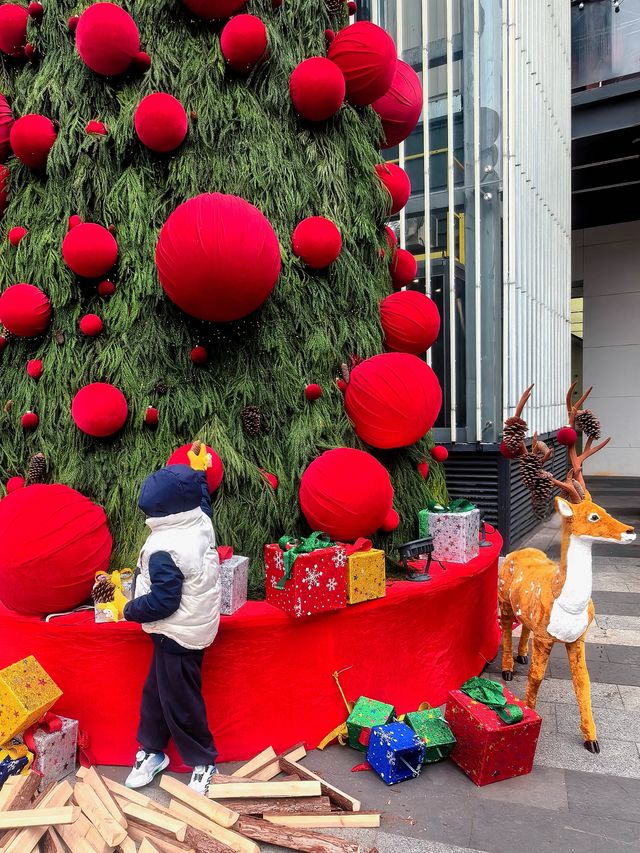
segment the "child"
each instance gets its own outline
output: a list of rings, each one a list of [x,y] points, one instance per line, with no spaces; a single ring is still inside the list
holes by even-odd
[[[164,751],[170,736],[174,741],[183,761],[194,769],[189,787],[205,795],[212,777],[218,772],[215,766],[217,752],[207,722],[205,705],[201,691],[201,673],[204,651],[215,639],[220,619],[220,597],[219,562],[211,516],[211,504],[205,473],[211,462],[204,446],[196,443],[188,454],[190,465],[173,465],[158,470],[144,481],[138,505],[146,514],[146,524],[152,530],[139,556],[135,597],[124,609],[125,619],[141,623],[153,640],[154,650],[150,671],[143,689],[138,736],[140,747],[134,766],[126,781],[128,788],[139,788],[150,783],[170,762]]]

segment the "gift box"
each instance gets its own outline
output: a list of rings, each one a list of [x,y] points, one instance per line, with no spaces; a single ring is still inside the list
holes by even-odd
[[[344,546],[338,545],[317,548],[306,553],[297,553],[293,561],[285,565],[285,552],[280,544],[265,545],[266,589],[267,601],[295,618],[307,617],[317,613],[345,608],[347,604],[346,564],[347,558]]]
[[[32,655],[0,670],[0,744],[3,744],[36,722],[52,707],[62,694],[60,690]]]
[[[221,600],[221,614],[230,615],[237,611],[247,600],[249,557],[234,555],[220,562]]]
[[[395,711],[392,705],[381,702],[362,696],[358,700],[347,720],[347,727],[350,746],[355,749],[366,752],[369,744],[372,727],[388,724],[395,718]]]
[[[518,706],[523,715],[521,721],[509,724],[499,717],[496,711],[459,690],[450,692],[444,716],[457,740],[451,754],[452,760],[461,767],[476,785],[482,786],[506,779],[528,774],[532,768],[542,720],[536,712],[529,708],[506,689],[502,687],[507,704]]]
[[[32,768],[42,775],[42,779],[39,785],[39,791],[43,790],[52,783],[58,782],[76,770],[76,765],[78,738],[78,721],[71,719],[50,714],[45,722],[25,733],[25,741],[35,756]]]
[[[400,722],[396,722],[387,725],[377,726],[372,729],[367,756],[368,763],[387,785],[396,784],[410,778],[416,778],[420,773],[424,757],[425,746],[420,737],[406,725]]]
[[[25,744],[16,739],[12,739],[9,743],[0,748],[0,789],[10,776],[24,775],[28,772],[33,760],[33,755],[28,749]]]
[[[383,550],[373,549],[354,552],[348,556],[347,570],[348,598],[349,605],[384,597],[386,592],[385,554]]]
[[[424,764],[434,763],[445,759],[451,752],[456,742],[455,738],[440,709],[431,708],[420,711],[406,713],[404,721],[421,739],[425,745]]]
[[[466,563],[478,556],[479,548],[480,511],[476,508],[465,511],[452,511],[436,512],[426,509],[419,511],[419,533],[420,539],[431,535],[434,548],[432,556],[433,560],[443,560],[459,563]]]

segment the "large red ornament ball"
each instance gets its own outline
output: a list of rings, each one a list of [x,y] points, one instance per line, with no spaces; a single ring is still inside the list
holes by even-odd
[[[417,262],[412,253],[405,249],[399,248],[393,252],[390,270],[394,290],[399,290],[409,284],[416,278],[417,272]]]
[[[557,431],[557,440],[560,445],[571,447],[577,442],[577,434],[576,430],[569,426],[565,426]]]
[[[10,56],[17,58],[23,57],[26,44],[26,33],[29,16],[27,8],[13,3],[5,3],[0,6],[0,51]]]
[[[141,142],[153,151],[160,153],[165,153],[175,150],[185,139],[188,128],[188,122],[186,112],[180,101],[171,95],[164,93],[153,93],[142,99],[135,112],[134,123],[136,132]]]
[[[10,130],[10,144],[14,154],[27,166],[34,169],[43,169],[46,165],[49,153],[57,137],[57,131],[52,121],[48,117],[37,114],[29,114],[16,120]]]
[[[214,193],[198,195],[178,206],[168,218],[161,230],[156,248],[156,264],[160,282],[167,296],[187,314],[206,321],[223,322],[241,319],[260,307],[272,291],[280,272],[281,263],[278,239],[266,217],[254,206],[238,196]]]
[[[4,95],[0,94],[0,163],[4,162],[10,151],[10,133],[14,120],[10,105]],[[5,8],[0,6],[0,9]]]
[[[430,454],[432,458],[436,461],[441,463],[447,460],[449,455],[447,448],[441,445],[436,445],[430,450]]]
[[[51,307],[48,297],[38,288],[33,285],[25,283],[19,283],[9,287],[0,296],[0,321],[9,332],[19,337],[34,337],[44,332],[49,324],[51,313]]]
[[[184,5],[194,14],[206,20],[213,20],[222,19],[230,17],[240,10],[245,4],[246,0],[183,0]]]
[[[345,409],[359,437],[372,446],[383,449],[398,448],[414,444],[431,429],[441,408],[442,392],[437,377],[430,367],[415,355],[403,353],[385,353],[365,360],[352,370],[345,396]]]
[[[313,122],[325,121],[336,114],[340,109],[345,99],[345,81],[344,76],[336,64],[324,57],[312,57],[301,62],[292,72],[289,83],[290,94],[293,105],[296,111],[303,119]]]
[[[381,119],[384,133],[382,148],[390,148],[407,139],[415,128],[418,122],[423,106],[423,94],[420,80],[416,72],[404,61],[398,60],[392,84],[387,93],[373,103],[372,107]]]
[[[0,165],[0,218],[4,213],[8,203],[8,188],[7,188],[9,173],[9,168],[1,164]]]
[[[113,235],[107,228],[95,223],[80,223],[70,230],[65,237],[62,244],[62,252],[65,263],[76,275],[87,278],[97,278],[104,275],[110,271],[116,262],[118,255],[118,245]]]
[[[360,450],[344,448],[338,448],[325,452],[311,463],[302,475],[299,493],[300,506],[311,529],[326,532],[332,539],[350,541],[362,536],[369,536],[383,525],[392,507],[393,491],[388,472],[381,463],[368,453]]]
[[[103,330],[103,321],[97,314],[86,314],[81,319],[79,323],[80,330],[86,337],[97,337]]]
[[[6,487],[7,494],[10,494],[15,491],[25,486],[25,479],[21,476],[15,476],[10,478],[7,482]]]
[[[440,328],[440,315],[434,302],[428,296],[416,291],[406,290],[392,294],[384,299],[380,306],[381,325],[385,334],[385,344],[390,350],[418,355],[423,353],[436,341]]]
[[[211,457],[212,463],[206,472],[207,483],[210,493],[215,492],[221,484],[224,474],[224,467],[219,455],[210,447],[206,445],[206,451]],[[174,465],[178,464],[189,465],[188,453],[192,447],[192,443],[188,443],[180,447],[171,455],[166,464],[169,465]]]
[[[128,414],[128,405],[123,393],[112,384],[96,382],[83,387],[76,394],[72,402],[71,414],[76,426],[83,432],[93,437],[102,438],[110,436],[119,431],[125,424]]]
[[[376,164],[375,170],[382,183],[387,190],[390,196],[390,214],[398,213],[406,204],[410,196],[411,190],[411,186],[409,178],[407,174],[403,169],[396,165],[391,163]]]
[[[306,218],[297,225],[292,236],[292,246],[294,254],[302,259],[311,269],[323,269],[330,265],[340,254],[342,243],[340,232],[334,223],[328,219],[318,216]]]
[[[17,247],[21,241],[27,233],[27,229],[21,226],[15,226],[9,230],[8,235],[8,241],[13,247]]]
[[[76,607],[89,597],[96,572],[107,570],[113,545],[104,510],[76,491],[64,485],[50,485],[38,484],[17,490],[0,502],[0,538],[3,544],[0,554],[0,597],[5,606],[20,613],[40,616],[68,611]]]
[[[340,31],[329,47],[327,57],[339,67],[345,78],[347,99],[354,105],[362,106],[370,104],[385,94],[392,84],[397,62],[396,50],[392,39],[381,27],[368,22],[358,22]]]
[[[234,17],[226,24],[221,33],[220,42],[222,54],[231,68],[240,73],[248,73],[264,56],[267,50],[267,33],[265,25],[261,19],[256,16],[248,14],[242,14]]]
[[[103,76],[116,76],[127,72],[140,52],[140,41],[137,27],[132,17],[121,7],[109,2],[98,2],[88,7],[81,15],[75,30],[77,50],[84,63],[93,71]]]

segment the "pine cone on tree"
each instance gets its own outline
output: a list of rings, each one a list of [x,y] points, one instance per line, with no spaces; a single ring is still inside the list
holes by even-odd
[[[160,381],[155,385],[154,392],[159,396],[165,396],[168,390],[167,386],[164,382]]]
[[[249,405],[242,410],[240,415],[245,433],[251,438],[257,437],[263,431],[263,422],[262,413],[259,407],[255,405]]]
[[[527,429],[527,424],[523,419],[517,416],[509,417],[505,422],[503,432],[503,440],[507,448],[511,453],[515,453],[520,449],[525,437]]]
[[[116,586],[111,580],[108,575],[104,574],[98,577],[95,582],[92,591],[92,596],[94,603],[98,604],[103,603],[107,603],[113,601]]]
[[[542,469],[541,457],[537,454],[529,452],[520,457],[520,472],[522,481],[527,488],[532,491],[536,480]]]
[[[533,481],[530,491],[533,510],[536,517],[540,519],[544,518],[548,510],[549,505],[549,501],[553,492],[554,486],[550,476],[548,472],[540,471]]]
[[[345,0],[325,0],[325,4],[328,12],[332,15],[336,15],[344,8]]]
[[[38,484],[44,482],[47,470],[47,463],[44,454],[40,452],[31,457],[28,468],[26,481],[28,485]]]
[[[576,428],[585,434],[589,438],[597,440],[601,437],[601,424],[599,420],[589,408],[579,411],[575,419],[575,424]]]

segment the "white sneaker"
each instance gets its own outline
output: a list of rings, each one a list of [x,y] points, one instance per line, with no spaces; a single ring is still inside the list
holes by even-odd
[[[170,760],[168,756],[163,753],[150,753],[142,749],[136,754],[136,760],[133,768],[125,782],[125,786],[132,789],[136,789],[150,784],[156,775],[168,767]]]
[[[218,768],[214,765],[198,766],[193,768],[191,780],[188,787],[200,794],[206,796],[213,776],[218,774]]]

